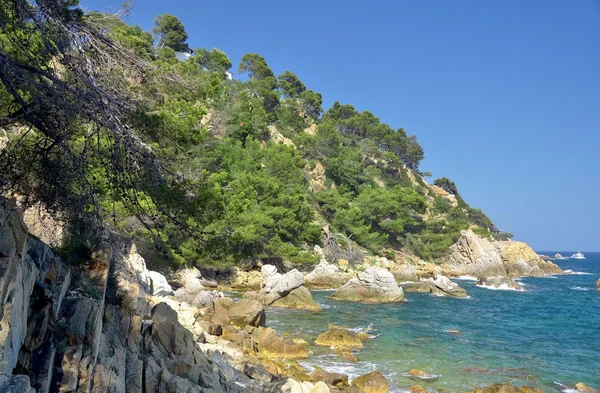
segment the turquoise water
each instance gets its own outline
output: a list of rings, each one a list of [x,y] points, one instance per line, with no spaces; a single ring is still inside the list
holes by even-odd
[[[569,269],[583,274],[562,275],[550,278],[525,278],[519,281],[526,287],[524,292],[485,289],[475,286],[475,281],[457,280],[471,296],[467,299],[434,297],[427,294],[407,293],[407,304],[368,305],[331,301],[329,291],[315,291],[312,296],[325,308],[321,314],[272,309],[267,313],[267,324],[280,332],[301,337],[310,342],[331,323],[353,328],[372,328],[373,338],[365,342],[365,348],[357,352],[359,363],[351,363],[333,354],[329,348],[311,347],[315,354],[303,364],[308,367],[319,366],[327,370],[342,372],[354,377],[376,369],[384,373],[395,392],[418,382],[431,390],[469,391],[475,386],[488,385],[497,382],[537,386],[548,392],[559,391],[558,383],[566,385],[582,382],[600,389],[600,291],[595,290],[595,282],[600,276],[600,253],[586,253],[587,260],[565,260],[556,262],[564,269]],[[429,382],[413,381],[403,374],[414,367],[439,376],[437,380]]]

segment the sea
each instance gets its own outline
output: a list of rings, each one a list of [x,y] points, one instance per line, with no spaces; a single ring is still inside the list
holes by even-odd
[[[420,293],[406,293],[407,303],[368,305],[330,300],[331,291],[313,291],[313,297],[324,309],[319,314],[280,309],[270,309],[267,314],[267,325],[286,335],[303,338],[311,344],[318,334],[327,330],[330,323],[358,330],[367,330],[372,337],[364,343],[364,348],[354,353],[360,361],[354,363],[341,358],[328,348],[311,347],[313,353],[308,360],[299,362],[310,370],[319,367],[327,371],[346,373],[350,379],[374,370],[379,370],[387,377],[391,392],[404,392],[409,385],[420,384],[432,392],[470,392],[476,386],[485,386],[496,383],[536,386],[547,392],[573,392],[573,384],[580,382],[600,389],[600,290],[596,290],[595,283],[600,276],[600,253],[587,252],[585,260],[567,259],[554,261],[564,270],[572,273],[544,278],[522,278],[523,291],[490,289],[477,286],[473,278],[466,277],[454,280],[467,290],[469,297],[465,299],[438,297]],[[413,380],[408,373],[412,368],[422,370],[433,376],[428,380]],[[552,256],[556,252],[540,252]],[[574,252],[560,252],[568,256]]]

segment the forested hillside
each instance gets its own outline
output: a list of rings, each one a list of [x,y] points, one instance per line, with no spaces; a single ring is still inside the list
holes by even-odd
[[[234,67],[223,50],[189,47],[185,27],[174,15],[157,15],[152,33],[124,23],[118,15],[82,12],[75,1],[42,1],[32,5],[26,0],[0,0],[0,192],[19,195],[25,204],[41,203],[69,225],[70,238],[62,251],[78,255],[109,234],[134,238],[151,262],[173,267],[183,264],[224,267],[239,263],[280,259],[299,264],[314,264],[313,245],[322,245],[331,256],[358,260],[364,252],[390,256],[400,251],[431,261],[443,256],[460,235],[460,230],[473,226],[480,235],[504,237],[481,210],[471,208],[460,195],[454,182],[444,178],[426,184],[419,166],[425,154],[414,135],[384,123],[372,113],[337,101],[324,111],[321,94],[307,87],[291,70],[276,75],[261,54],[247,53],[237,68],[243,80],[229,80],[226,72]]]

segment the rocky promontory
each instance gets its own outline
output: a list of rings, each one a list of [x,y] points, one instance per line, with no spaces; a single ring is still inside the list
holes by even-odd
[[[489,239],[480,237],[470,230],[461,231],[461,236],[457,242],[450,247],[450,254],[442,260],[441,267],[454,275],[469,275],[477,277],[500,276],[518,277],[523,276],[534,276],[539,277],[562,273],[561,269],[554,263],[542,260],[528,245],[522,242],[508,241],[490,241]]]

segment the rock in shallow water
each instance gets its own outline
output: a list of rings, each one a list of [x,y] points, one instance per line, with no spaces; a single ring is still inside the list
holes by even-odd
[[[389,385],[385,377],[378,371],[373,371],[373,372],[363,375],[357,378],[352,381],[352,385],[357,387],[365,393],[388,393],[389,389]]]
[[[362,341],[359,335],[352,331],[340,328],[334,328],[320,334],[315,341],[315,345],[337,348],[348,349],[359,349],[363,347]]]
[[[352,279],[338,289],[332,294],[331,298],[337,300],[343,300],[366,303],[383,303],[400,302],[404,301],[404,292],[397,284],[393,275],[385,269],[376,267],[371,267],[359,274],[357,278]]]
[[[523,290],[522,285],[513,279],[508,277],[496,276],[491,276],[493,277],[479,278],[476,285],[499,289],[506,289],[519,290],[519,291]]]

